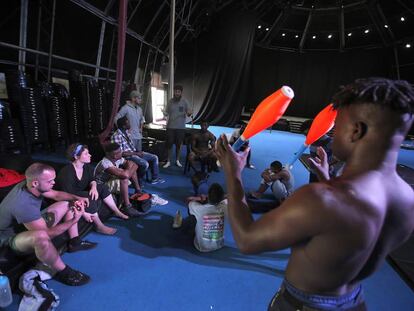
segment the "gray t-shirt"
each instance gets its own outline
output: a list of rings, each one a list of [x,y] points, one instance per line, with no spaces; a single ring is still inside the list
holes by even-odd
[[[186,99],[182,98],[178,101],[178,102],[173,99],[170,100],[167,106],[165,115],[166,113],[167,117],[168,115],[167,128],[176,129],[185,129],[186,117],[186,115],[191,113],[190,105],[189,104]]]
[[[227,200],[224,200],[216,205],[207,204],[203,204],[193,201],[189,203],[189,210],[190,214],[195,216],[197,221],[195,232],[194,245],[200,252],[207,252],[217,250],[224,246],[224,223],[225,215],[227,215]]]
[[[119,168],[122,164],[124,164],[125,160],[126,159],[122,158],[118,160],[114,163],[110,160],[108,158],[104,157],[97,165],[94,172],[95,179],[98,184],[102,184],[107,182],[113,179],[118,179],[114,177],[114,176],[107,172],[107,169],[111,167],[115,167]]]
[[[41,218],[41,211],[40,211],[43,199],[42,197],[36,197],[26,189],[26,181],[22,181],[13,188],[0,204],[0,239],[6,239],[14,236],[18,233],[26,230],[23,224],[37,220]]]

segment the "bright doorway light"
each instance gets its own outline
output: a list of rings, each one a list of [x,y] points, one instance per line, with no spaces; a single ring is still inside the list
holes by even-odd
[[[154,87],[151,87],[152,108],[153,122],[155,124],[165,124],[165,121],[161,121],[164,117],[163,112],[162,114],[162,109],[164,109],[165,91],[162,89]]]

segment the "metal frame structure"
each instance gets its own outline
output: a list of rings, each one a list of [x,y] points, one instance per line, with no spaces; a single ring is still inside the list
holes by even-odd
[[[142,36],[128,26],[140,10],[145,8],[144,3],[148,6],[149,2],[141,0],[135,0],[130,7],[131,12],[127,19],[127,27],[126,33],[139,42],[137,61],[137,68],[145,65],[143,84],[147,80],[148,68],[156,68],[161,59],[169,58],[170,76],[174,71],[174,42],[178,40],[182,42],[192,38],[196,38],[203,30],[203,21],[211,15],[229,7],[233,10],[249,8],[256,11],[259,20],[265,17],[268,12],[275,12],[275,19],[270,24],[270,30],[257,38],[256,45],[271,49],[302,52],[324,50],[335,50],[334,48],[324,49],[312,49],[306,48],[307,33],[317,13],[330,14],[338,12],[339,45],[337,50],[342,51],[358,48],[393,47],[398,43],[391,29],[383,27],[387,22],[387,18],[382,10],[379,0],[362,0],[344,5],[344,1],[337,1],[333,7],[318,7],[315,2],[312,8],[296,1],[283,0],[275,1],[271,0],[243,1],[230,0],[217,2],[205,2],[189,0],[158,0],[158,5],[152,5],[152,14]],[[101,21],[101,27],[95,63],[94,64],[53,54],[54,46],[54,36],[56,0],[38,0],[36,49],[28,49],[26,45],[27,37],[28,0],[20,0],[20,25],[19,46],[5,42],[0,42],[0,46],[19,50],[18,65],[19,70],[25,71],[26,53],[35,53],[35,80],[39,79],[39,69],[46,69],[39,64],[39,56],[48,57],[47,74],[47,80],[51,81],[51,71],[58,72],[52,68],[54,58],[95,69],[94,79],[100,78],[100,70],[106,71],[106,78],[110,79],[110,74],[116,72],[111,67],[115,36],[112,36],[109,60],[107,66],[102,66],[102,55],[105,44],[105,34],[108,28],[106,23],[118,27],[118,21],[109,14],[117,0],[108,0],[104,10],[99,9],[85,0],[68,0],[73,4],[98,17]],[[366,9],[381,40],[381,45],[349,46],[345,38],[345,12],[362,9]],[[287,30],[284,26],[290,13],[297,12],[308,13],[307,21],[302,33],[302,37],[295,47],[278,46],[274,39],[282,29]],[[41,50],[41,32],[46,32],[49,36],[47,52]],[[397,0],[396,3],[406,10],[407,14],[414,14],[414,10],[403,0]],[[157,20],[165,19],[158,26],[159,30],[153,31]],[[169,6],[169,16],[174,16],[169,23],[165,15]],[[398,52],[395,58],[398,67]],[[141,59],[147,54],[145,62]],[[3,64],[12,62],[2,60]],[[134,80],[137,82],[137,73]],[[44,27],[46,19],[48,24]],[[170,23],[174,19],[176,23]],[[173,83],[173,77],[169,79]],[[18,12],[17,8],[14,13]]]

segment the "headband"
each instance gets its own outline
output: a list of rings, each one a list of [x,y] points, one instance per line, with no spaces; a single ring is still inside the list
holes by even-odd
[[[78,144],[73,153],[73,157],[77,156],[81,150],[83,146],[82,144]]]

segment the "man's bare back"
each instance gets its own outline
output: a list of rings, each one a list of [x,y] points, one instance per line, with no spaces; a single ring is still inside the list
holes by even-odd
[[[406,81],[395,81],[379,78],[360,79],[346,86],[333,97],[334,108],[338,110],[332,147],[334,156],[346,163],[342,175],[329,181],[329,167],[326,154],[322,148],[318,148],[318,157],[310,160],[322,182],[305,186],[297,190],[280,206],[254,221],[245,201],[241,172],[246,160],[248,150],[238,154],[233,151],[223,134],[216,144],[216,152],[225,172],[228,192],[228,212],[233,235],[240,250],[245,253],[255,253],[278,250],[290,247],[292,251],[285,278],[279,293],[272,300],[268,310],[297,310],[303,306],[327,310],[366,310],[359,281],[373,274],[389,253],[409,238],[414,230],[414,190],[398,176],[396,170],[399,148],[414,121],[414,87]]]
[[[342,295],[350,291],[361,280],[371,275],[385,258],[387,254],[404,242],[414,230],[414,193],[410,186],[395,174],[393,177],[377,173],[370,173],[378,177],[362,176],[345,181],[340,178],[330,181],[325,184],[313,184],[300,191],[308,192],[309,203],[301,208],[312,209],[313,216],[320,226],[320,232],[309,240],[292,247],[292,253],[286,273],[286,279],[303,291],[322,294]],[[326,197],[320,201],[320,193],[326,193]],[[369,178],[369,185],[363,180]]]

